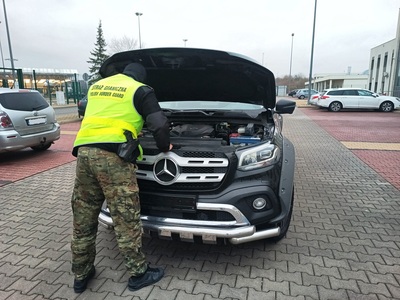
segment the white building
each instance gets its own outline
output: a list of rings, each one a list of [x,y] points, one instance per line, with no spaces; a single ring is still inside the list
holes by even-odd
[[[368,89],[369,89],[375,92],[400,97],[400,61],[399,57],[400,39],[400,11],[399,9],[398,23],[397,25],[396,38],[371,49],[370,60],[370,69],[368,81]]]
[[[350,68],[348,73],[332,74],[315,74],[312,81],[312,88],[321,91],[331,88],[352,88],[350,87],[359,88],[367,88],[368,80],[368,71],[361,74],[350,74]],[[308,81],[304,84],[308,87]]]

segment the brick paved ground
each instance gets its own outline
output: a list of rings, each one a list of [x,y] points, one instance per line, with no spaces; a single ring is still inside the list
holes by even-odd
[[[315,107],[302,108],[303,112],[308,116],[317,124],[323,128],[332,136],[343,143],[347,147],[353,150],[353,153],[366,163],[398,189],[400,190],[400,111],[390,113],[386,113],[371,111],[346,111],[335,113],[329,112],[324,109],[319,109]]]
[[[71,213],[69,204],[73,182],[75,162],[67,162],[60,166],[0,187],[0,228],[0,299],[185,299],[400,299],[400,206],[400,191],[309,118],[301,109],[297,109],[294,115],[284,117],[284,130],[296,147],[297,162],[295,178],[295,208],[292,222],[287,238],[276,244],[260,241],[238,246],[197,245],[184,243],[145,239],[143,245],[150,261],[166,268],[166,276],[157,284],[134,293],[126,289],[127,275],[117,249],[114,233],[100,227],[97,242],[96,276],[85,293],[78,297],[72,290],[72,276],[70,272],[70,255]]]
[[[72,134],[64,134],[64,129],[73,126],[74,130],[79,130],[79,123],[64,124],[62,126],[62,137],[57,141],[47,150],[43,152],[37,152],[33,151],[29,148],[21,151],[0,154],[0,186],[31,176],[40,172],[48,171],[53,168],[75,160],[75,158],[71,155],[71,151],[76,133],[76,131]],[[21,161],[25,162],[22,165]]]

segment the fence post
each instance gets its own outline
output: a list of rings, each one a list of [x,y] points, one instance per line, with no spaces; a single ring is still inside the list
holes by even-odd
[[[66,81],[64,81],[65,87],[66,96],[67,100],[67,104],[69,104],[69,98],[68,89],[68,85]]]
[[[50,83],[49,79],[46,80],[47,84],[47,92],[49,96],[50,107],[51,106],[52,106],[51,90]]]
[[[33,79],[34,83],[35,90],[37,90],[37,85],[36,74],[35,70],[32,70]]]
[[[78,98],[77,100],[78,96],[78,87],[77,76],[75,72],[74,74],[75,90],[75,98],[74,96],[75,103],[76,105]]]
[[[23,76],[22,69],[17,69],[17,76],[18,84],[20,89],[24,89],[24,87],[25,89]]]

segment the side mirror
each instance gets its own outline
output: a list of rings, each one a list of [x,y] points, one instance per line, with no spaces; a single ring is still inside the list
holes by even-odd
[[[294,110],[296,107],[296,102],[289,100],[285,99],[281,99],[277,101],[275,108],[275,112],[281,114],[292,114]]]

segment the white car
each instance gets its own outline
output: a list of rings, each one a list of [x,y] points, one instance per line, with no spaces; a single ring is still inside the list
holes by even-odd
[[[380,95],[369,90],[354,88],[340,88],[336,89],[328,89],[324,91],[318,99],[317,105],[324,108],[328,108],[329,111],[336,112],[340,111],[342,109],[377,109],[383,112],[391,112],[400,107],[400,98],[389,96]]]
[[[317,106],[317,103],[320,96],[320,94],[315,94],[313,95],[312,95],[309,101],[309,104],[312,105]]]

